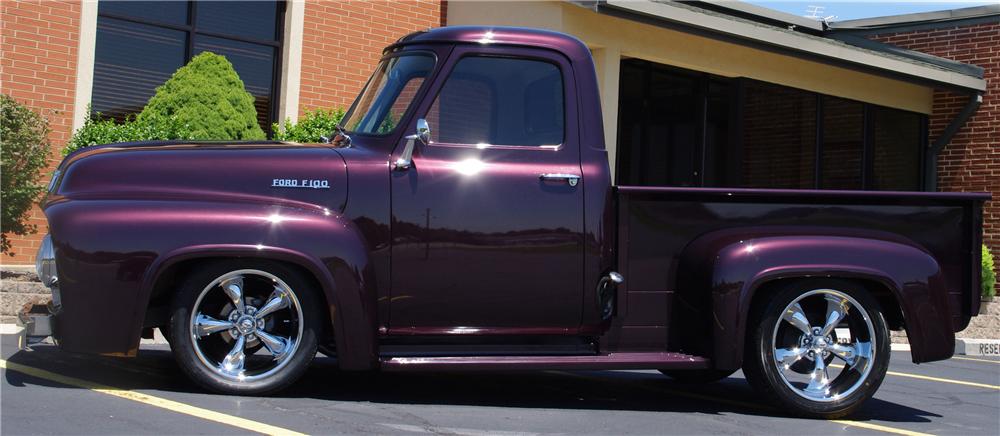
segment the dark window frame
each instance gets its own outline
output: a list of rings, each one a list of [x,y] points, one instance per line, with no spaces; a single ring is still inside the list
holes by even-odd
[[[102,17],[185,32],[185,43],[184,64],[190,61],[194,54],[195,36],[199,35],[253,44],[269,46],[274,48],[274,60],[272,68],[271,93],[271,107],[268,115],[269,121],[263,129],[265,134],[270,137],[273,133],[272,124],[278,121],[281,93],[280,85],[283,61],[283,51],[285,35],[285,14],[287,10],[287,3],[280,0],[276,1],[276,23],[274,40],[263,40],[222,33],[203,30],[199,30],[197,24],[197,11],[199,0],[186,0],[187,24],[177,24],[105,12],[101,12],[98,4],[98,20]]]

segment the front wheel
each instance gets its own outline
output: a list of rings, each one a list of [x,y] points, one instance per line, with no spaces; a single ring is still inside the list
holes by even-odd
[[[757,390],[794,414],[811,417],[833,419],[853,413],[877,390],[883,380],[889,364],[890,348],[887,324],[879,309],[878,303],[861,287],[849,282],[830,279],[799,281],[783,288],[766,304],[759,305],[750,320],[744,367],[746,378]]]
[[[280,264],[267,262],[225,261],[211,264],[189,277],[182,285],[174,300],[170,328],[171,344],[175,358],[184,372],[197,383],[209,389],[227,394],[250,395],[274,392],[290,385],[304,373],[316,353],[318,333],[322,331],[320,306],[315,290],[295,271]]]

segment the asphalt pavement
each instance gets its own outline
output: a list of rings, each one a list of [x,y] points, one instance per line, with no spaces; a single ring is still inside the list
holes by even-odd
[[[1000,435],[1000,358],[964,357],[929,364],[913,365],[907,352],[893,352],[890,372],[878,393],[854,417],[832,421],[791,418],[761,401],[738,373],[721,382],[697,386],[679,384],[654,371],[573,371],[482,373],[359,373],[338,371],[332,358],[318,357],[305,377],[289,389],[271,397],[232,397],[208,393],[186,380],[164,345],[144,346],[135,359],[70,354],[48,344],[11,354],[5,349],[0,362],[0,432],[6,435],[39,434],[222,434],[269,433],[413,435],[438,434],[507,436],[512,435],[809,434],[931,434]]]

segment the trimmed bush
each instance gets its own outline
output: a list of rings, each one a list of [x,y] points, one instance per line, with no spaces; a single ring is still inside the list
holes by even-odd
[[[225,57],[209,52],[204,52],[192,58],[190,62],[176,71],[156,92],[135,120],[142,126],[149,126],[154,129],[169,128],[160,126],[165,123],[178,122],[187,128],[191,139],[202,140],[263,140],[265,136],[257,121],[257,114],[254,104],[254,97],[245,90],[244,85],[232,65]]]
[[[995,296],[996,290],[996,279],[994,259],[990,251],[985,244],[982,247],[982,278],[981,282],[983,298],[991,299]]]
[[[183,140],[195,139],[184,124],[176,117],[159,120],[155,123],[142,123],[135,121],[133,117],[128,118],[122,123],[118,123],[114,120],[103,118],[98,114],[94,116],[88,115],[83,126],[75,132],[62,151],[63,155],[67,155],[81,148],[97,145],[136,141],[159,140],[179,139]]]
[[[47,120],[27,107],[5,94],[0,94],[0,174],[0,203],[2,203],[2,216],[0,222],[3,232],[0,238],[0,252],[13,256],[7,234],[25,235],[37,232],[36,226],[27,223],[30,209],[45,187],[39,183],[41,172],[46,166],[50,145],[48,138],[49,128]]]
[[[303,117],[301,117],[297,123],[293,123],[290,119],[286,119],[283,126],[274,123],[272,128],[275,140],[296,142],[303,143],[311,143],[320,142],[322,136],[330,137],[334,132],[336,124],[340,122],[344,115],[345,111],[341,109],[334,109],[328,110],[319,109],[312,111],[307,111]]]

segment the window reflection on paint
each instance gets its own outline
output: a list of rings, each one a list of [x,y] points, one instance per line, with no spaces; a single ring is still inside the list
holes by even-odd
[[[485,168],[486,164],[477,159],[468,159],[454,163],[452,167],[457,173],[467,176],[473,176],[478,174]]]

